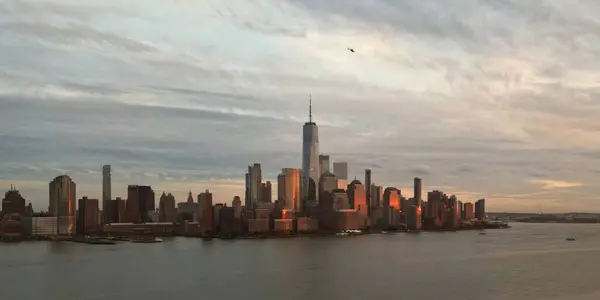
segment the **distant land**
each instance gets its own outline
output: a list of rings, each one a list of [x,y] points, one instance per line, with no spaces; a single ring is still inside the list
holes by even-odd
[[[534,223],[600,223],[600,213],[581,213],[577,212],[563,213],[515,213],[495,212],[491,212],[487,213],[488,219],[496,220]]]

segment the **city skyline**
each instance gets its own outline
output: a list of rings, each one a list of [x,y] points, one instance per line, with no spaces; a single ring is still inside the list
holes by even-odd
[[[584,38],[593,35],[598,23],[591,14],[600,8],[593,0],[574,7],[556,0],[543,4],[511,1],[500,4],[397,1],[391,4],[348,1],[345,5],[311,0],[264,1],[256,7],[242,1],[164,3],[154,0],[132,10],[125,3],[28,1],[0,3],[0,24],[5,35],[0,41],[0,194],[15,186],[37,211],[46,209],[49,180],[67,173],[77,184],[77,195],[102,200],[102,165],[111,165],[112,198],[127,197],[127,184],[151,185],[158,195],[164,190],[183,202],[191,188],[196,195],[209,188],[217,202],[228,202],[235,196],[244,197],[244,169],[253,162],[261,163],[263,180],[271,180],[275,188],[281,168],[301,168],[301,125],[306,122],[306,99],[311,93],[315,118],[319,126],[319,154],[329,154],[331,162],[349,162],[348,179],[364,179],[364,169],[372,169],[372,180],[379,185],[398,187],[406,197],[412,197],[413,177],[423,178],[423,192],[438,188],[467,202],[486,197],[488,211],[598,212],[599,170],[596,117],[599,93],[595,76],[600,67],[593,54],[598,41]],[[474,16],[486,14],[485,23]]]

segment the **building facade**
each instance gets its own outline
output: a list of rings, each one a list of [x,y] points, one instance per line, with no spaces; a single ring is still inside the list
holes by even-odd
[[[155,209],[155,194],[150,186],[132,185],[128,185],[128,196],[126,202],[125,222],[136,223],[144,223],[151,222],[150,213],[153,213]]]
[[[6,191],[5,195],[2,201],[1,211],[3,215],[16,214],[22,215],[26,214],[26,201],[15,187],[11,184],[10,190]]]
[[[98,199],[89,199],[88,197],[84,197],[78,200],[78,214],[76,220],[77,227],[75,232],[79,235],[85,235],[96,234],[100,232],[100,221],[99,216],[100,212]]]
[[[75,220],[77,207],[76,206],[76,185],[68,175],[62,175],[57,177],[49,183],[49,215],[56,217],[58,233],[65,233],[68,235],[72,235],[75,231]]]
[[[104,215],[103,222],[106,224],[110,223],[109,220],[111,215],[109,201],[112,201],[111,194],[112,189],[111,186],[111,165],[104,165],[102,168],[102,203],[103,217]]]
[[[330,170],[330,156],[328,155],[319,155],[319,168],[320,174],[318,175],[321,175],[326,172],[329,172]]]
[[[163,192],[159,200],[159,222],[175,222],[177,213],[176,206],[176,202],[175,198],[171,193],[167,194]]]
[[[334,162],[333,165],[333,172],[336,177],[336,178],[346,180],[347,182],[348,178],[348,166],[347,162]]]
[[[284,189],[283,208],[296,212],[300,211],[301,207],[301,170],[294,168],[285,168],[281,170],[284,177]]]

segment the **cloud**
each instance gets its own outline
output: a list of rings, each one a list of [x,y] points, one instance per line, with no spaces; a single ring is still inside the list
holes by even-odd
[[[47,181],[67,171],[78,184],[79,194],[99,198],[100,168],[104,163],[113,165],[115,195],[124,195],[126,184],[152,184],[158,192],[164,190],[184,201],[190,188],[195,194],[212,187],[218,201],[229,201],[234,194],[242,195],[244,169],[253,162],[262,162],[264,178],[274,180],[282,167],[300,167],[301,126],[306,120],[308,94],[313,98],[313,117],[320,126],[320,151],[331,155],[332,161],[349,161],[350,173],[362,178],[365,168],[373,168],[373,180],[380,185],[403,187],[409,197],[413,176],[421,176],[425,190],[441,189],[466,201],[487,198],[493,210],[595,210],[599,161],[600,65],[598,58],[600,23],[596,17],[600,5],[595,1],[568,2],[552,0],[543,3],[508,0],[488,2],[466,1],[356,1],[273,0],[183,1],[170,2],[150,0],[142,7],[131,2],[22,0],[0,2],[0,183],[19,182],[19,187],[37,209],[47,206]],[[554,181],[549,178],[568,178],[568,182]]]
[[[579,182],[558,181],[556,180],[548,180],[532,179],[531,182],[538,185],[541,185],[543,189],[552,189],[563,188],[580,187],[584,185],[583,183]]]

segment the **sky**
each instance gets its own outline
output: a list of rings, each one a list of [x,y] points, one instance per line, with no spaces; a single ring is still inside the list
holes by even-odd
[[[112,164],[113,197],[126,197],[126,184],[151,184],[157,194],[168,191],[184,202],[190,189],[194,195],[210,188],[217,202],[230,202],[234,195],[244,195],[244,174],[251,163],[261,162],[264,180],[275,181],[282,167],[301,167],[302,124],[308,120],[308,97],[312,94],[314,119],[319,126],[320,152],[331,156],[332,161],[348,161],[350,176],[364,179],[364,168],[371,168],[375,184],[398,187],[406,197],[412,197],[412,177],[422,177],[424,191],[439,189],[466,202],[486,198],[487,211],[536,212],[600,212],[600,119],[600,2],[594,0],[494,1],[470,0],[344,0],[170,0],[120,1],[78,0],[0,0],[0,194],[14,184],[37,211],[48,209],[48,184],[55,176],[69,174],[77,184],[77,197],[101,198],[101,165]]]

